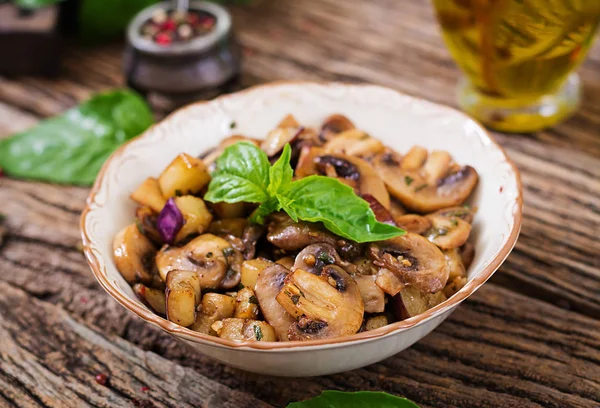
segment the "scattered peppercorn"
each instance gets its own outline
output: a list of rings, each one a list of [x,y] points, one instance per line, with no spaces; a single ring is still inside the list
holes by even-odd
[[[103,386],[107,386],[109,379],[108,375],[104,374],[105,373],[100,373],[95,376],[95,380],[98,384]]]
[[[216,19],[213,15],[203,11],[190,10],[186,11],[157,9],[154,12],[151,18],[143,24],[140,29],[140,34],[158,44],[164,46],[168,46],[173,43],[189,41],[193,39],[207,34],[212,31],[216,24]]]

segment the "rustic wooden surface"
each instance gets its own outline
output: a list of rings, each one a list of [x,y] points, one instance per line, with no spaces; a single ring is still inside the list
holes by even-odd
[[[7,216],[0,258],[0,406],[50,407],[79,406],[123,406],[282,407],[289,402],[314,396],[326,389],[355,390],[382,390],[411,398],[423,407],[600,407],[600,240],[596,239],[600,228],[600,45],[596,46],[580,71],[585,89],[583,108],[572,118],[558,127],[532,135],[495,135],[520,168],[524,184],[525,211],[522,232],[516,248],[494,277],[434,332],[408,350],[382,362],[352,372],[316,378],[288,380],[245,373],[220,365],[206,356],[190,352],[165,333],[142,322],[111,299],[95,281],[80,250],[78,220],[88,189],[20,181],[5,177],[0,179],[0,211]],[[245,49],[244,86],[279,79],[311,79],[377,83],[441,103],[455,106],[454,89],[459,73],[443,45],[428,2],[409,0],[346,1],[330,0],[266,0],[232,10],[240,39]],[[121,43],[90,49],[68,46],[62,76],[55,80],[0,77],[0,138],[28,127],[81,101],[96,91],[123,85],[120,64]],[[93,377],[101,372],[110,376],[106,387],[97,383]]]

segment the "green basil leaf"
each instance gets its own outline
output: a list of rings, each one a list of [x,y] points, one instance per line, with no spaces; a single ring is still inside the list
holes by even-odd
[[[268,215],[281,209],[281,205],[279,203],[277,199],[272,197],[266,201],[261,204],[251,215],[249,219],[250,222],[260,224],[264,224],[264,218]]]
[[[247,180],[262,190],[267,196],[267,190],[269,183],[269,176],[270,164],[267,155],[259,148],[253,144],[248,142],[240,142],[226,148],[216,162],[216,169],[212,176],[221,175],[236,176]]]
[[[158,2],[158,0],[81,0],[79,8],[78,23],[79,33],[80,37],[84,43],[95,44],[121,35],[131,20],[138,12],[147,7]]]
[[[35,127],[0,141],[0,166],[9,176],[59,183],[89,185],[93,183],[99,170],[104,162],[121,144],[145,131],[153,122],[151,111],[145,101],[134,92],[127,90],[117,90],[98,95],[59,116],[44,121]]]
[[[43,7],[56,4],[65,0],[13,0],[14,5],[21,8],[32,9]]]
[[[288,201],[283,208],[290,207],[301,220],[312,222],[322,222],[327,229],[338,235],[360,243],[384,240],[404,234],[405,231],[394,226],[378,222],[368,203],[354,193],[353,189],[334,178],[313,175],[293,182],[290,186],[285,195]]]
[[[368,391],[355,392],[323,391],[321,395],[313,399],[289,404],[286,408],[420,408],[417,404],[405,398],[399,397],[382,392],[366,392]]]
[[[216,203],[221,202],[233,203],[238,202],[246,202],[261,203],[267,200],[268,196],[263,188],[244,178],[236,175],[226,174],[214,174],[209,185],[209,189],[203,198],[207,201]]]
[[[272,165],[269,172],[270,178],[270,183],[268,187],[268,192],[272,195],[276,194],[288,187],[292,180],[293,174],[293,170],[290,164],[291,154],[291,148],[289,144],[286,144],[279,159]]]

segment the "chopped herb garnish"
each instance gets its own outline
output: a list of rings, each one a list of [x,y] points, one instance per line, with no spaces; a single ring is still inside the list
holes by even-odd
[[[298,303],[300,299],[300,295],[295,295],[291,296],[291,299],[294,304],[297,304]]]
[[[1,213],[0,214],[0,223],[4,222],[6,219],[7,218],[5,214]]]
[[[176,189],[175,192],[175,196],[179,197],[183,195],[181,190],[180,189]]]
[[[241,283],[239,283],[234,289],[235,291],[239,291],[245,288],[245,286]]]
[[[322,252],[318,254],[318,260],[319,260],[328,265],[331,264],[335,263],[335,259],[331,255],[326,252]]]
[[[467,209],[470,209],[472,207],[468,204],[464,204],[463,207]]]
[[[447,234],[448,232],[448,230],[441,228],[440,228],[436,230],[436,235],[438,236],[442,236]]]
[[[259,304],[257,299],[256,296],[252,295],[249,298],[249,303],[258,305]]]
[[[420,191],[425,188],[428,187],[428,184],[424,183],[426,184],[421,184],[420,186],[416,187],[414,191],[416,192]]]
[[[213,252],[208,252],[206,255],[207,258],[212,258],[213,256]]]
[[[407,186],[410,186],[414,180],[411,176],[407,175],[404,178],[405,182]]]
[[[453,220],[452,218],[450,222],[451,224],[451,225],[455,227],[458,226],[458,222],[457,220],[453,218]]]
[[[222,252],[225,257],[229,257],[233,255],[234,253],[234,249],[232,247],[228,247],[224,249],[223,248]]]
[[[232,121],[229,126],[231,128],[229,129],[234,129],[237,125],[235,121]]]
[[[261,329],[258,325],[254,325],[254,329],[255,337],[257,341],[261,341],[263,337],[263,334]]]

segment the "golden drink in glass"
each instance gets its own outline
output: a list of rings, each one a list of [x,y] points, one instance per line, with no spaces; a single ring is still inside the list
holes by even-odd
[[[577,108],[580,97],[579,78],[572,72],[584,59],[592,43],[600,18],[600,0],[433,0],[444,38],[453,57],[466,76],[459,85],[459,103],[465,111],[489,127],[502,131],[513,132],[532,132],[551,126],[567,117]]]

